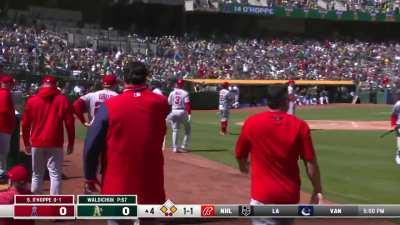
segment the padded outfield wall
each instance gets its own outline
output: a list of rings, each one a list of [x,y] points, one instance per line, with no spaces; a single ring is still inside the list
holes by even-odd
[[[221,84],[226,81],[231,85],[235,85],[239,87],[240,93],[240,104],[243,106],[260,106],[265,104],[267,90],[269,86],[279,84],[287,84],[288,80],[228,80],[206,79],[187,79],[188,86],[186,87],[190,90],[193,109],[218,109],[218,91]],[[319,90],[327,90],[331,103],[352,103],[352,98],[349,93],[356,90],[354,82],[349,80],[344,81],[324,80],[326,81],[306,80],[296,80],[296,85],[299,89],[312,88],[316,88]]]

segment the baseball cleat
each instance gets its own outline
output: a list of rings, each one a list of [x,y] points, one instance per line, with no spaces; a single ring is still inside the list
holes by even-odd
[[[188,151],[184,149],[173,149],[173,152],[176,153],[187,153]]]
[[[191,151],[189,150],[191,149],[189,149],[185,147],[181,147],[180,149],[181,151],[186,153]]]
[[[397,152],[395,159],[396,163],[396,164],[400,165],[400,152]]]

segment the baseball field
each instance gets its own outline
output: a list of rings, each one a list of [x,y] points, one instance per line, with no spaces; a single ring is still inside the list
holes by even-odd
[[[323,185],[326,199],[331,203],[362,203],[381,204],[400,203],[400,198],[398,194],[400,177],[399,168],[394,162],[395,146],[395,139],[392,134],[382,138],[378,137],[389,128],[388,118],[391,112],[391,107],[387,105],[352,105],[341,104],[337,105],[302,107],[296,112],[299,117],[308,121],[312,129],[312,136],[319,160]],[[222,204],[249,203],[249,177],[239,173],[233,153],[235,144],[241,129],[241,125],[248,116],[265,110],[265,108],[249,108],[232,111],[230,123],[230,135],[222,136],[218,135],[218,120],[217,111],[194,111],[192,118],[192,134],[191,153],[174,154],[169,150],[165,150],[165,185],[168,198],[179,204],[202,204],[211,203]],[[83,181],[82,170],[82,149],[86,129],[78,125],[76,146],[74,154],[66,157],[64,165],[64,173],[66,177],[63,184],[63,192],[70,194],[82,194]],[[333,219],[329,220],[297,220],[296,225],[317,224],[349,224],[397,224],[394,220],[357,220]],[[190,221],[175,221],[169,224],[195,224],[199,223],[210,224],[250,224],[246,220],[210,221],[192,220]],[[301,201],[307,203],[311,187],[303,172],[303,179]],[[97,221],[79,221],[73,224],[104,224]],[[167,141],[167,146],[170,146],[170,132]],[[71,222],[63,222],[59,224],[72,224]]]

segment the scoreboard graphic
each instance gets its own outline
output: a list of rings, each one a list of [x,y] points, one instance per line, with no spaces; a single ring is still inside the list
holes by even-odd
[[[137,219],[137,197],[133,195],[118,195],[108,196],[88,195],[84,196],[78,195],[78,201],[76,215],[77,219]]]
[[[75,203],[74,205],[75,197],[72,195],[46,196],[25,196],[17,195],[14,199],[14,219],[55,219],[53,218],[61,219],[75,219]]]
[[[0,218],[11,218],[25,220],[55,219],[70,220],[81,219],[85,220],[114,219],[124,219],[131,220],[143,218],[238,218],[329,218],[337,217],[346,218],[400,218],[400,205],[264,205],[260,206],[242,205],[201,204],[175,204],[172,200],[167,200],[163,205],[142,205],[138,204],[137,196],[133,195],[80,195],[76,196],[72,195],[62,195],[54,196],[16,195],[14,205],[0,205]]]

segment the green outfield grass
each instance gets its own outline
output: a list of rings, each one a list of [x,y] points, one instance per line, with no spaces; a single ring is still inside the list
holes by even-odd
[[[299,108],[297,115],[303,119],[308,120],[361,120],[366,121],[387,120],[390,114],[391,106],[385,105],[356,105],[354,108],[350,105],[339,105],[333,108],[331,106],[327,107],[311,107]]]
[[[382,139],[378,138],[382,131],[324,131],[318,130],[312,132],[313,138],[320,164],[323,183],[326,195],[329,200],[340,203],[400,203],[400,198],[397,194],[400,184],[400,167],[394,163],[395,145],[395,140],[392,135]],[[237,166],[233,154],[235,144],[241,128],[234,123],[244,121],[252,113],[233,111],[231,116],[230,127],[231,136],[219,136],[218,131],[218,118],[215,111],[194,111],[192,118],[192,147],[193,153],[228,165],[233,167]],[[376,107],[357,106],[353,108],[339,106],[335,108],[303,108],[298,111],[298,116],[304,119],[355,120],[387,120],[391,110],[390,106],[377,105]],[[303,190],[311,192],[311,187],[302,170],[303,178]],[[79,132],[80,138],[85,132]],[[170,143],[170,137],[168,137],[168,146]]]

